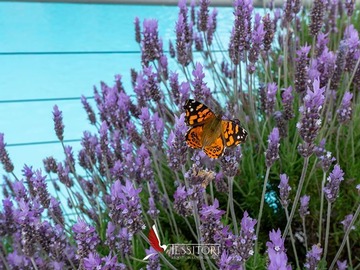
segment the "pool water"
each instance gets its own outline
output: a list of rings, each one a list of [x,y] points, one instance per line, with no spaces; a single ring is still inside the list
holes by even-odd
[[[5,142],[9,145],[8,150],[15,167],[15,172],[19,177],[24,164],[31,165],[35,168],[42,168],[42,159],[51,155],[59,160],[63,159],[62,146],[58,144],[11,146],[14,144],[57,140],[53,129],[52,108],[56,103],[63,112],[65,128],[65,139],[80,139],[84,130],[93,130],[89,123],[79,100],[35,102],[19,102],[11,103],[3,101],[12,100],[77,97],[93,95],[93,86],[102,81],[112,85],[116,74],[121,74],[126,89],[131,91],[130,80],[130,68],[140,69],[140,53],[116,53],[112,54],[102,53],[80,54],[75,52],[139,51],[139,47],[134,38],[134,19],[137,15],[141,21],[145,18],[156,18],[159,23],[159,33],[164,43],[164,49],[168,50],[168,39],[174,40],[178,8],[174,6],[152,6],[40,3],[20,3],[0,2],[0,60],[0,132],[5,133]],[[218,8],[218,35],[227,43],[232,23],[232,8]],[[70,54],[17,54],[21,53],[42,52],[67,52]],[[79,148],[79,142],[69,143],[74,149],[75,154]],[[0,175],[5,173],[1,166]]]

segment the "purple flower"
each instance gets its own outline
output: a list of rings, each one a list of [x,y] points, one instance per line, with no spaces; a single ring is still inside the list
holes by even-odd
[[[135,27],[135,41],[140,44],[141,40],[141,36],[140,21],[138,17],[135,17],[134,23]]]
[[[261,16],[257,13],[256,12],[255,19],[254,30],[253,30],[251,39],[252,43],[252,45],[250,49],[248,58],[249,58],[250,63],[254,65],[257,61],[262,47],[265,35],[264,25],[260,23],[261,21]]]
[[[84,269],[89,270],[103,269],[101,267],[101,259],[99,255],[95,252],[90,252],[88,256],[85,258],[84,259],[83,263]]]
[[[14,210],[13,204],[10,198],[6,198],[2,200],[3,208],[3,212],[0,212],[0,236],[6,236],[6,235],[10,236],[16,231],[17,227],[17,225],[15,221],[15,216],[16,212]]]
[[[62,210],[60,206],[60,202],[53,197],[50,198],[50,203],[48,211],[49,215],[51,216],[55,223],[55,224],[59,224],[60,226],[64,227],[64,216]]]
[[[85,96],[82,95],[81,98],[81,103],[82,103],[85,110],[88,116],[88,118],[91,124],[94,125],[96,124],[96,117],[95,113],[93,109],[88,102]]]
[[[290,24],[293,19],[293,13],[294,15],[293,8],[294,4],[293,0],[286,0],[285,2],[284,0],[283,9],[282,26],[284,26],[284,27],[289,24]]]
[[[285,174],[280,174],[280,183],[278,187],[280,191],[280,201],[283,207],[286,208],[287,208],[289,201],[288,199],[290,190],[291,190],[291,187],[290,187],[288,182],[289,180],[288,176]]]
[[[351,100],[353,96],[353,94],[349,92],[345,92],[340,107],[337,111],[337,116],[340,123],[344,124],[351,120],[352,113],[352,107]]]
[[[348,48],[348,50],[346,58],[346,63],[344,69],[345,71],[352,72],[356,64],[357,60],[360,56],[360,52],[359,47],[360,43],[358,31],[356,29],[351,23],[345,30],[344,35],[344,39]]]
[[[34,190],[34,195],[38,197],[40,202],[41,203],[43,207],[48,208],[50,203],[50,195],[47,189],[47,185],[45,180],[46,178],[46,176],[42,176],[41,171],[42,170],[38,170],[30,177],[29,182],[33,183],[31,184]]]
[[[219,208],[219,203],[217,199],[215,199],[213,205],[205,206],[199,212],[201,224],[199,228],[202,236],[201,243],[208,244],[213,244],[215,243],[214,236],[216,232],[222,230],[223,226],[221,222],[221,218],[225,211],[217,209]]]
[[[145,19],[143,23],[143,39],[141,40],[142,58],[142,63],[146,66],[152,61],[156,60],[160,58],[161,54],[160,42],[158,36],[158,23],[156,20],[152,19]]]
[[[3,165],[5,171],[9,173],[13,172],[14,168],[14,166],[12,162],[6,149],[5,148],[6,144],[4,142],[4,134],[2,133],[0,133],[0,161]]]
[[[223,155],[220,159],[220,163],[223,174],[229,177],[233,177],[237,174],[240,163],[240,161],[242,157],[241,147],[237,147],[234,149],[228,149],[230,148],[225,149],[225,151]]]
[[[193,37],[195,44],[195,50],[198,51],[203,51],[204,49],[204,44],[202,36],[200,33],[194,33]]]
[[[198,19],[200,21],[198,22],[199,26],[199,31],[206,32],[207,30],[208,21],[209,17],[209,10],[208,10],[210,2],[209,0],[200,0],[200,4],[199,2],[200,8],[199,15]]]
[[[333,156],[332,158],[332,153],[328,151],[325,151],[325,153],[319,157],[319,163],[322,168],[324,172],[327,172],[334,161],[336,161],[336,160]]]
[[[311,48],[310,46],[302,46],[296,53],[298,57],[295,59],[296,63],[295,78],[295,89],[297,93],[303,94],[305,93],[308,79],[307,73],[309,64],[309,59],[308,55]],[[289,3],[290,0],[288,0]]]
[[[328,50],[328,48],[325,48],[321,54],[320,56],[315,59],[312,60],[310,68],[308,72],[308,76],[311,81],[315,80],[317,78],[321,79],[320,80],[320,87],[325,87],[328,83],[330,79],[331,79],[335,69],[335,62],[336,58],[334,53]]]
[[[305,195],[301,197],[300,198],[300,207],[299,211],[300,215],[301,218],[305,218],[306,215],[310,214],[309,210],[308,209],[310,198],[310,196]]]
[[[150,217],[151,219],[156,220],[158,217],[160,212],[156,207],[154,200],[154,198],[153,197],[149,197],[149,201],[148,199],[149,205],[149,211],[148,209],[147,213]]]
[[[276,98],[277,88],[278,90],[276,83],[268,83],[266,88],[265,91],[266,91],[265,94],[264,106],[263,104],[264,111],[267,116],[271,116],[274,110]]]
[[[316,55],[317,57],[321,55],[325,48],[327,48],[327,45],[329,41],[328,34],[320,33],[319,33],[317,37],[316,48]]]
[[[188,148],[184,139],[185,134],[188,128],[187,127],[184,120],[184,114],[181,114],[178,119],[175,115],[175,129],[170,134],[167,141],[168,145],[167,156],[169,161],[169,165],[171,169],[175,170],[179,170],[186,162],[187,154],[187,150]]]
[[[353,219],[353,215],[351,214],[348,215],[344,217],[346,218],[342,221],[341,220],[341,225],[342,223],[344,227],[344,231],[347,231]],[[352,225],[351,230],[355,230],[355,226],[353,226]]]
[[[146,265],[146,269],[149,270],[161,270],[160,263],[160,261],[158,253],[153,247],[149,247],[151,248],[145,250],[146,254],[147,255],[154,254],[148,258],[148,264]]]
[[[280,146],[279,142],[280,138],[279,136],[279,132],[278,128],[275,127],[270,134],[268,138],[268,147],[265,153],[265,158],[266,158],[265,162],[267,167],[271,167],[278,158],[279,160],[279,146]]]
[[[347,261],[345,260],[342,262],[338,260],[337,263],[338,270],[344,270],[348,269],[347,265]]]
[[[324,188],[324,192],[325,196],[329,203],[333,203],[336,199],[338,195],[340,183],[344,180],[343,175],[344,177],[344,173],[338,164],[337,163],[334,167],[333,171],[332,171],[327,179],[328,181],[325,187]]]
[[[269,233],[270,242],[266,242],[268,256],[269,258],[269,263],[267,267],[267,269],[272,270],[276,270],[280,269],[285,270],[291,269],[291,266],[286,264],[288,259],[286,253],[285,254],[284,240],[281,235],[281,232],[279,228],[277,231],[273,230]]]
[[[171,58],[175,58],[176,54],[174,46],[172,42],[171,41],[170,39],[169,42],[169,53]]]
[[[71,188],[74,184],[73,180],[69,177],[70,169],[67,165],[63,166],[63,165],[60,161],[57,165],[57,172],[60,182],[64,184],[67,187]]]
[[[89,255],[90,253],[95,251],[96,247],[100,242],[100,241],[96,232],[95,228],[89,225],[83,220],[79,218],[77,222],[72,228],[72,229],[74,233],[74,237],[77,244],[77,251],[76,258],[80,260],[81,261]]]
[[[111,188],[111,198],[110,211],[109,215],[113,222],[118,225],[122,227],[126,227],[131,235],[133,235],[146,228],[142,218],[142,213],[139,194],[141,192],[141,188],[135,189],[133,185],[130,180],[126,179],[125,187],[119,180],[115,181]]]
[[[174,210],[180,215],[184,217],[190,216],[192,213],[192,205],[190,200],[189,199],[187,191],[185,190],[185,186],[179,186],[175,192],[173,196],[174,196]]]
[[[53,113],[54,127],[56,135],[60,141],[63,141],[64,137],[63,138],[64,128],[63,119],[62,115],[62,111],[59,110],[57,105],[56,104],[53,108]]]
[[[345,9],[346,7],[348,17],[351,17],[353,13],[355,4],[355,0],[345,0]]]
[[[232,29],[229,45],[229,55],[232,62],[236,65],[240,64],[240,60],[244,60],[244,50],[248,50],[250,42],[251,36],[251,16],[253,8],[252,1],[250,0],[234,0],[234,17],[235,15],[234,25]]]
[[[297,127],[299,131],[300,135],[305,142],[304,144],[299,145],[299,151],[304,157],[312,154],[314,146],[313,143],[321,127],[321,114],[320,114],[325,98],[324,96],[325,88],[320,88],[320,84],[319,80],[314,80],[312,87],[312,90],[308,87],[306,96],[304,98],[304,105],[299,108],[299,110],[302,116],[300,122],[297,123]]]
[[[317,269],[317,266],[321,258],[322,250],[318,245],[313,245],[311,250],[307,252],[306,257],[306,262],[303,266],[307,269]]]
[[[48,157],[44,159],[43,160],[44,168],[47,173],[53,172],[51,173],[57,173],[57,163],[54,157],[50,156],[51,157]]]
[[[176,53],[178,62],[183,66],[187,66],[190,62],[191,58],[191,47],[187,39],[187,35],[186,30],[188,27],[185,20],[186,20],[183,14],[179,12],[178,20],[176,24]]]
[[[263,41],[264,46],[263,48],[265,52],[267,52],[271,49],[271,45],[273,41],[274,37],[275,27],[273,19],[272,21],[268,12],[263,18],[262,21],[263,21],[264,29],[265,33]]]
[[[171,72],[170,75],[169,82],[171,90],[171,94],[173,102],[179,107],[181,105],[180,102],[179,82],[178,79],[178,73],[174,72]]]
[[[335,62],[335,68],[331,81],[330,85],[330,89],[335,91],[338,89],[340,82],[341,77],[344,70],[346,61],[346,57],[348,50],[348,46],[346,42],[345,41],[341,41],[338,49],[337,56]]]
[[[241,221],[241,230],[239,236],[239,241],[236,248],[237,248],[242,259],[245,261],[251,256],[254,254],[254,249],[253,251],[254,243],[255,239],[256,241],[256,237],[254,228],[258,220],[250,218],[246,210],[243,215],[243,217]]]
[[[194,79],[192,82],[193,88],[194,86],[194,95],[196,100],[207,100],[211,94],[209,89],[204,81],[205,76],[202,65],[200,63],[196,63],[195,68],[192,73],[193,77],[194,75]]]
[[[159,60],[159,72],[162,76],[164,81],[167,81],[168,79],[168,61],[166,56],[164,55],[162,55]]]
[[[276,122],[276,126],[279,130],[279,134],[280,138],[284,138],[287,137],[288,133],[287,121],[285,120],[282,112],[281,111],[277,111],[275,112],[274,112],[273,116]]]
[[[317,36],[317,35],[321,29],[321,28],[323,24],[324,11],[326,10],[326,0],[316,0],[313,2],[313,6],[311,12],[311,22],[309,26],[310,30],[310,32],[313,36]]]
[[[217,24],[217,17],[216,19],[217,14],[217,10],[214,8],[211,14],[208,18],[207,32],[206,34],[208,45],[211,46],[212,44],[213,36],[216,30]]]

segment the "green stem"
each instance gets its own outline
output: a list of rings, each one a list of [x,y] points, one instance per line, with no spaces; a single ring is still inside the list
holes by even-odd
[[[232,221],[234,228],[235,235],[238,235],[238,228],[235,211],[234,209],[233,194],[233,186],[234,178],[232,177],[228,177],[229,195],[229,200],[230,210]]]
[[[346,243],[346,239],[347,239],[352,229],[352,228],[360,213],[360,204],[359,204],[357,209],[354,215],[352,220],[349,225],[345,233],[342,243],[335,256],[330,266],[329,270],[331,270],[334,268],[335,264],[339,257]]]
[[[326,229],[325,236],[324,253],[323,259],[324,258],[326,260],[328,249],[329,232],[330,224],[331,208],[331,202],[328,202],[327,215]]]
[[[292,231],[291,226],[289,229],[290,238],[294,253],[297,269],[301,269],[300,268],[297,252],[295,244],[295,242]],[[287,220],[289,219],[289,215],[288,210],[286,207],[285,210]],[[304,232],[305,234],[306,236],[306,232]]]
[[[257,258],[258,252],[258,243],[259,233],[261,222],[262,214],[263,210],[264,202],[265,197],[266,189],[267,184],[270,170],[270,167],[267,167],[266,173],[263,186],[262,195],[261,200],[259,213],[257,221],[256,235],[255,246],[255,263]]]
[[[320,208],[319,225],[319,230],[318,232],[319,236],[318,243],[321,243],[322,237],[321,238],[322,230],[322,218],[323,212],[324,196],[324,192],[323,190],[325,185],[326,177],[326,172],[323,173],[323,178],[321,188],[321,201]]]
[[[297,191],[292,208],[289,219],[285,228],[283,235],[283,239],[285,239],[289,230],[289,228],[291,225],[292,220],[294,216],[297,205],[300,197],[302,188],[304,183],[306,173],[309,161],[309,157],[305,157],[304,160],[304,165],[303,167],[301,176],[297,190]]]
[[[348,257],[350,268],[350,269],[354,269],[353,268],[351,253],[351,249],[350,244],[349,237],[346,238],[346,243],[347,247]]]
[[[306,229],[305,218],[304,216],[302,219],[302,224],[304,233],[304,237],[305,245],[306,250],[308,250],[308,246],[307,235]]]

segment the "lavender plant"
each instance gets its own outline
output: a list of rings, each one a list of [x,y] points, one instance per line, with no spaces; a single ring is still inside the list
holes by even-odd
[[[44,156],[44,171],[24,165],[23,175],[15,175],[4,134],[0,133],[0,160],[5,172],[2,185],[4,198],[0,205],[0,269],[172,269],[322,269],[360,268],[360,233],[359,229],[360,195],[359,172],[360,134],[359,94],[360,72],[359,10],[352,1],[314,1],[310,9],[296,0],[286,0],[282,9],[266,8],[263,14],[255,13],[252,0],[234,0],[232,28],[228,44],[221,44],[217,31],[218,10],[211,8],[209,0],[190,1],[180,0],[174,29],[175,37],[168,43],[169,51],[165,51],[156,19],[134,19],[135,39],[141,50],[141,69],[130,71],[132,89],[124,89],[121,75],[116,75],[114,85],[101,84],[94,88],[95,109],[85,97],[81,97],[81,102],[90,123],[97,132],[84,131],[81,141],[81,150],[77,153],[64,143],[67,116],[56,104],[53,109],[54,131],[65,153],[62,160]],[[184,104],[190,97],[202,102],[223,119],[238,119],[249,134],[247,141],[240,146],[227,148],[219,159],[211,159],[200,150],[193,150],[187,146]],[[169,247],[163,253],[149,244],[148,233],[154,223],[158,229],[158,236],[162,244],[176,246],[189,244],[217,246],[212,253],[194,252],[178,255]],[[149,254],[149,260],[141,260]]]

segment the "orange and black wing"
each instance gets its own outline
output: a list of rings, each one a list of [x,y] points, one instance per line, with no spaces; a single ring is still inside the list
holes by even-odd
[[[197,125],[199,126],[192,127],[187,131],[186,136],[186,142],[188,146],[195,149],[202,148],[202,140],[201,140],[203,133],[203,126],[201,125]]]
[[[208,156],[213,159],[216,159],[222,156],[223,153],[225,148],[224,142],[222,138],[222,136],[220,136],[210,145],[203,148],[203,149],[207,156]]]
[[[203,124],[205,120],[216,117],[214,113],[205,105],[195,100],[189,99],[188,99],[184,106],[185,112],[185,121],[187,125],[191,126],[195,126],[201,124]]]
[[[230,147],[235,146],[241,143],[245,142],[248,133],[247,132],[240,124],[240,120],[222,120],[222,128],[223,136],[225,144],[226,147]]]

